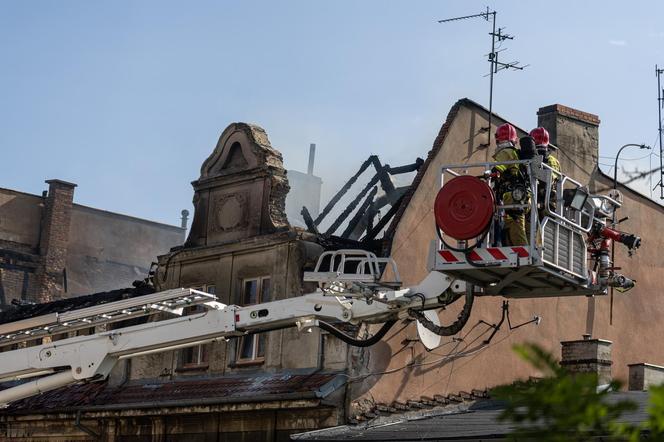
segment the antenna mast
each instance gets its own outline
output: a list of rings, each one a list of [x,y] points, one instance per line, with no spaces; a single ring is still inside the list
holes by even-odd
[[[498,62],[498,53],[502,51],[496,51],[496,44],[506,40],[513,40],[514,36],[503,33],[504,28],[500,28],[496,29],[496,19],[497,11],[492,11],[487,7],[486,11],[478,14],[450,18],[446,19],[438,20],[438,23],[443,23],[481,17],[487,21],[492,20],[492,32],[488,33],[492,36],[491,51],[488,55],[488,60],[490,64],[490,72],[486,75],[490,77],[489,104],[489,109],[487,135],[487,144],[478,146],[481,148],[489,147],[491,142],[492,109],[493,99],[494,73],[495,74],[504,69],[522,70],[529,65],[520,66],[518,61],[508,63]]]
[[[663,131],[662,126],[662,107],[664,107],[664,91],[661,87],[660,76],[664,73],[664,69],[660,69],[656,64],[656,71],[658,94],[658,134],[659,138],[660,160],[660,179],[659,183],[660,191],[660,199],[664,199],[664,170],[663,153],[662,135]]]

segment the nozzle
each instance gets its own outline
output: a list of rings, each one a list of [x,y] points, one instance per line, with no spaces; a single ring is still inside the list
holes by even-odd
[[[625,292],[631,289],[635,286],[635,281],[623,275],[619,274],[614,274],[609,278],[608,285],[615,288],[621,292]]]
[[[620,243],[624,244],[630,251],[634,251],[635,249],[640,248],[641,238],[633,234],[630,234],[616,230],[606,227],[602,227],[599,232],[600,236],[604,238],[608,238]]]
[[[624,244],[631,250],[632,250],[636,249],[640,247],[641,239],[641,238],[635,235],[631,234],[626,234],[622,233],[620,242]]]

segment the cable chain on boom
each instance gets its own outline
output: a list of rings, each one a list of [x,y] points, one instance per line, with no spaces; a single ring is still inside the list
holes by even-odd
[[[354,338],[341,330],[328,323],[323,321],[319,321],[319,327],[333,335],[349,345],[359,347],[366,347],[371,346],[379,342],[397,321],[395,320],[391,320],[384,323],[382,327],[371,337],[366,339],[360,339]]]
[[[469,319],[474,301],[474,295],[472,289],[469,289],[465,297],[465,303],[463,309],[459,314],[456,321],[447,326],[440,326],[435,324],[427,318],[421,311],[412,309],[408,310],[409,315],[417,320],[426,328],[437,335],[444,336],[451,336],[457,334],[465,325]]]

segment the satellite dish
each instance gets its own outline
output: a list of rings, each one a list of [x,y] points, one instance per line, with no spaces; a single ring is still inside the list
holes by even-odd
[[[426,328],[417,320],[417,327],[418,337],[426,349],[431,350],[436,348],[440,345],[441,337]],[[440,326],[440,321],[437,312],[434,310],[428,310],[423,312],[423,314],[428,320],[432,322],[436,325]]]

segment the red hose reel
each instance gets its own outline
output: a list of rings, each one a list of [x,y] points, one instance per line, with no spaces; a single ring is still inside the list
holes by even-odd
[[[493,192],[486,182],[474,176],[464,175],[450,180],[441,188],[436,197],[434,205],[434,213],[437,226],[447,235],[458,240],[468,240],[480,236],[488,229],[495,211],[495,200]]]

